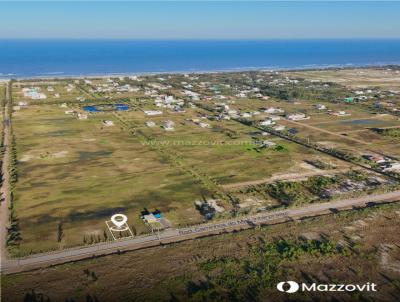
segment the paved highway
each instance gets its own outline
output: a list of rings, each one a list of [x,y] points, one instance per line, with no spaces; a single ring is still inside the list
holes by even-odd
[[[165,244],[187,240],[210,235],[214,235],[235,230],[240,230],[250,228],[262,224],[272,224],[285,222],[297,219],[332,213],[333,209],[340,210],[347,210],[357,207],[364,207],[371,203],[379,203],[400,201],[400,190],[392,192],[349,199],[338,200],[324,203],[314,204],[302,207],[279,211],[268,212],[242,217],[220,222],[209,223],[185,228],[175,229],[169,229],[157,235],[141,236],[133,238],[68,249],[46,253],[33,255],[25,258],[15,259],[6,259],[1,262],[1,273],[8,274],[31,270],[74,261],[90,258],[92,257],[117,253],[123,251],[129,251]]]

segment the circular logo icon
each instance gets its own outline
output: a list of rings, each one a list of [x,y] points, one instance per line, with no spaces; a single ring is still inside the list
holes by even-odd
[[[298,283],[294,281],[282,281],[284,282],[279,282],[276,287],[279,291],[289,293],[294,293],[298,291],[300,287]]]
[[[111,217],[111,222],[115,225],[110,228],[110,229],[114,231],[125,231],[129,229],[127,225],[126,224],[127,220],[127,216],[123,214],[116,214]]]

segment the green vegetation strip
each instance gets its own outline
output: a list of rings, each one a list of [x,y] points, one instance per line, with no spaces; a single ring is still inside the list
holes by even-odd
[[[189,282],[188,286],[190,298],[196,301],[257,301],[264,290],[272,287],[278,280],[278,273],[284,262],[292,262],[300,258],[305,256],[317,258],[338,255],[347,256],[351,254],[351,250],[345,247],[340,246],[335,242],[324,238],[320,240],[278,240],[272,243],[263,243],[251,249],[248,257],[239,259],[234,257],[222,257],[209,260],[200,264],[199,269],[206,274],[206,281],[202,281],[199,285],[193,282]]]

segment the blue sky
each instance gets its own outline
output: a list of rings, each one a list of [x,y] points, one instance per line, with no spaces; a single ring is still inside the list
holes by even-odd
[[[0,38],[87,38],[172,39],[239,39],[316,38],[400,38],[400,2],[345,1],[335,2],[322,1],[300,2],[240,2],[236,1],[212,2],[166,2],[115,2],[97,1],[83,2],[74,1],[70,2],[53,1],[41,2],[32,1],[20,2],[0,2]]]

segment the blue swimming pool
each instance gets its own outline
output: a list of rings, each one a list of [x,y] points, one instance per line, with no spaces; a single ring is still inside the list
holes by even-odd
[[[83,111],[84,110],[88,112],[96,112],[115,111],[125,111],[129,109],[129,106],[125,104],[101,104],[97,105],[88,105],[83,107]]]

